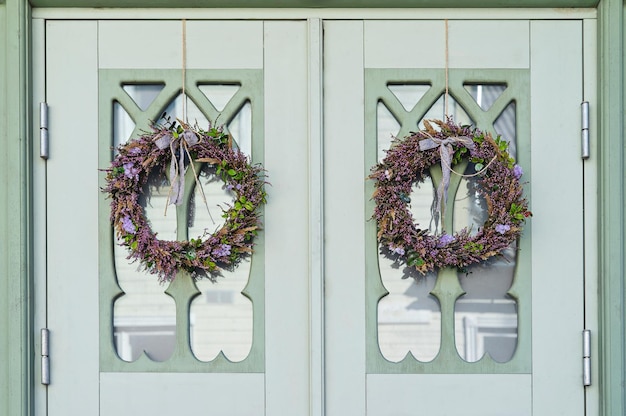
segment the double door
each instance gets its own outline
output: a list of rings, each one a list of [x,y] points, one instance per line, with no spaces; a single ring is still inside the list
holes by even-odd
[[[38,415],[214,414],[233,415],[393,415],[423,413],[437,415],[583,415],[585,411],[580,344],[585,298],[583,163],[579,156],[580,104],[583,99],[583,34],[594,30],[589,21],[477,20],[41,20],[33,24],[45,58],[45,99],[49,107],[50,157],[36,162],[35,179],[46,193],[38,196],[36,216],[47,255],[37,266],[39,324],[50,329],[51,383],[39,390]],[[168,287],[129,263],[110,229],[108,203],[100,189],[115,145],[133,139],[163,114],[193,122],[225,124],[239,147],[268,171],[268,199],[252,259],[216,282],[178,279]],[[372,214],[373,184],[365,178],[393,140],[415,130],[423,118],[449,117],[507,137],[528,181],[524,186],[534,215],[519,242],[499,261],[453,275],[441,272],[422,277],[394,266],[378,249]],[[480,226],[481,205],[469,180],[461,180],[454,201],[455,227]],[[177,239],[174,209],[163,219],[163,190],[154,186],[145,205],[146,214],[163,239]],[[198,196],[183,206],[191,238],[215,227]],[[424,184],[411,195],[416,221],[428,214],[433,185]],[[229,202],[229,194],[207,176],[206,191],[212,207]]]

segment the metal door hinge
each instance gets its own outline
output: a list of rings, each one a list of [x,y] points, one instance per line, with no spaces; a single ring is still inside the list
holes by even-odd
[[[589,101],[583,101],[581,105],[581,155],[582,159],[588,159],[590,156],[590,134],[589,132],[590,124]]]
[[[41,384],[46,385],[50,385],[50,373],[49,350],[49,330],[46,328],[42,328],[41,331]]]
[[[48,126],[48,108],[47,103],[41,101],[40,106],[40,156],[42,159],[47,160],[49,156],[49,149]]]
[[[591,331],[585,329],[582,334],[583,336],[583,386],[591,386]]]

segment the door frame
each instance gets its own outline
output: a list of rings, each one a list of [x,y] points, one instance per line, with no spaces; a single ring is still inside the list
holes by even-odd
[[[0,165],[19,173],[16,180],[3,183],[0,192],[5,202],[0,208],[3,219],[0,223],[0,240],[6,244],[0,252],[0,264],[5,265],[6,275],[16,278],[3,280],[0,292],[0,309],[5,319],[0,324],[0,346],[0,358],[8,365],[0,376],[0,397],[4,414],[32,415],[34,391],[40,387],[35,364],[38,358],[38,328],[32,317],[37,297],[33,283],[34,259],[40,255],[33,243],[33,193],[37,192],[33,170],[40,163],[35,146],[38,128],[37,98],[31,98],[31,89],[36,89],[36,60],[30,36],[35,30],[30,13],[37,14],[25,0],[0,0],[0,18],[3,22],[2,37],[6,42],[0,48],[0,62],[6,70],[0,89],[0,111],[5,121],[10,120],[0,132]],[[596,153],[603,163],[598,166],[596,184],[600,203],[586,201],[587,206],[598,213],[598,238],[593,251],[598,257],[597,269],[591,265],[587,266],[598,271],[599,297],[598,301],[599,333],[605,335],[597,340],[598,362],[601,372],[594,372],[594,390],[603,385],[599,396],[601,415],[624,414],[624,394],[620,385],[625,377],[626,325],[622,319],[624,312],[624,260],[624,229],[612,224],[624,224],[624,161],[623,146],[624,106],[624,13],[622,0],[602,0],[598,8],[598,51],[599,61],[590,63],[590,67],[599,66],[598,117],[591,122],[598,127],[598,134],[592,134],[595,143],[602,142]],[[595,7],[596,1],[552,1],[548,4],[537,0],[528,2],[528,6],[576,6]],[[80,5],[80,1],[49,1],[40,0],[32,2],[39,6],[61,6]],[[73,15],[75,11],[54,9],[51,13],[66,16]],[[481,7],[502,2],[488,0],[474,3]],[[136,0],[126,6],[145,6],[144,1]],[[423,6],[441,6],[433,1],[425,1]],[[520,7],[520,3],[506,0],[511,6]],[[95,10],[79,12],[93,16]],[[7,179],[10,175],[3,170],[2,176]],[[114,0],[104,2],[115,7]],[[29,86],[32,73],[33,87]]]

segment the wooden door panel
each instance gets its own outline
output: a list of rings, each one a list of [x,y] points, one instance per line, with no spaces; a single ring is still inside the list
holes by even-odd
[[[233,363],[222,355],[208,361],[199,361],[186,344],[192,319],[184,306],[194,295],[193,290],[182,297],[176,290],[177,312],[175,334],[178,351],[163,361],[152,360],[146,353],[130,363],[118,357],[114,340],[115,302],[126,295],[115,281],[113,263],[122,261],[124,255],[114,258],[107,202],[101,192],[103,170],[110,164],[116,101],[126,107],[130,123],[136,123],[135,134],[148,128],[148,121],[159,117],[159,108],[180,93],[182,82],[182,21],[47,21],[47,98],[52,119],[49,136],[57,138],[47,166],[48,206],[49,288],[48,326],[51,332],[54,375],[48,391],[48,415],[95,415],[168,414],[172,412],[244,415],[289,415],[306,413],[308,406],[308,360],[307,299],[307,255],[308,231],[306,199],[307,181],[307,26],[305,21],[187,21],[187,89],[191,100],[212,122],[219,115],[200,89],[201,83],[239,85],[239,91],[224,108],[221,123],[230,123],[243,98],[252,104],[252,163],[263,163],[270,175],[269,198],[246,292],[254,311],[253,345],[247,358]],[[164,85],[154,104],[144,109],[126,95],[125,85]],[[207,290],[220,290],[226,286],[217,282]],[[145,279],[157,279],[146,274]]]
[[[399,137],[417,129],[417,121],[444,90],[445,75],[446,21],[375,21],[325,22],[325,64],[326,94],[325,108],[326,178],[343,178],[326,186],[327,231],[326,236],[327,287],[327,414],[390,414],[517,414],[521,415],[584,414],[584,394],[580,374],[580,334],[583,327],[582,162],[579,156],[579,108],[582,97],[582,21],[448,21],[449,92],[481,129],[491,131],[506,102],[496,103],[492,112],[469,108],[473,101],[464,89],[466,84],[505,84],[507,100],[516,102],[517,158],[525,170],[526,190],[535,216],[530,220],[520,241],[514,285],[508,291],[515,296],[517,308],[517,347],[512,358],[501,364],[486,356],[476,362],[467,362],[454,350],[455,338],[462,334],[453,320],[442,322],[442,348],[432,361],[419,361],[409,354],[398,362],[389,361],[381,354],[378,344],[377,304],[387,292],[380,279],[375,223],[371,222],[373,185],[362,182],[380,156],[381,145],[377,141],[377,104],[390,96],[386,88],[393,84],[426,85],[427,92],[414,108],[398,104],[390,111],[397,120]],[[366,206],[363,213],[348,209],[359,196]],[[336,106],[334,89],[341,91],[342,111]],[[441,304],[450,317],[456,305]],[[345,174],[346,170],[363,172],[360,178]],[[547,160],[558,153],[558,168]],[[572,236],[567,243],[556,236]],[[467,279],[481,279],[476,271]],[[574,208],[563,213],[563,204]],[[365,311],[365,317],[353,311]]]

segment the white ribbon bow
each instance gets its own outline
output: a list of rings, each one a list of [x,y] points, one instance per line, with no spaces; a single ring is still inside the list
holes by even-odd
[[[182,205],[185,186],[185,154],[189,155],[189,148],[197,144],[200,140],[194,131],[186,130],[177,137],[170,133],[164,134],[154,140],[155,145],[161,150],[169,147],[172,155],[169,177],[171,185],[170,194],[168,198],[169,204]],[[178,160],[176,153],[178,151]]]
[[[442,173],[442,180],[437,189],[431,208],[432,221],[435,221],[435,234],[437,231],[440,216],[443,224],[443,217],[447,202],[447,196],[452,169],[451,167],[454,150],[452,146],[453,143],[458,143],[469,149],[474,149],[474,142],[470,137],[462,136],[455,136],[442,139],[431,137],[420,141],[419,144],[420,151],[426,151],[437,147],[439,148]]]

